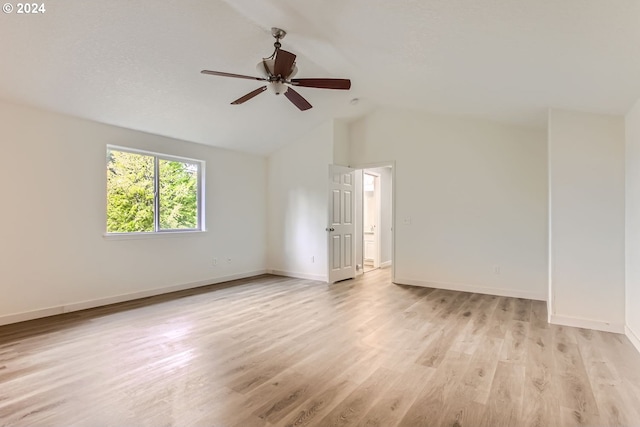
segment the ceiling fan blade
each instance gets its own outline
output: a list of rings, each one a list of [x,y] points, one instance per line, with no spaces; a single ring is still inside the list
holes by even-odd
[[[274,75],[277,76],[279,75],[286,78],[291,74],[296,57],[296,55],[287,51],[279,49],[276,55],[274,67]]]
[[[351,83],[349,79],[340,79],[318,78],[303,78],[301,79],[291,79],[291,84],[297,86],[317,88],[328,89],[332,89],[347,90],[351,88]]]
[[[204,74],[227,77],[239,78],[246,79],[263,81],[267,81],[268,80],[262,77],[256,77],[236,74],[230,73],[222,72],[207,70],[202,70],[201,73]]]
[[[308,110],[313,106],[304,98],[300,94],[290,87],[289,87],[284,94],[294,105],[302,111]]]
[[[267,86],[263,86],[239,98],[231,103],[233,105],[238,105],[243,103],[251,99],[261,93],[267,90]]]

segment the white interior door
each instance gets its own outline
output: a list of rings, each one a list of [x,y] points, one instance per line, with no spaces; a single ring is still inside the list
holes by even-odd
[[[329,165],[329,205],[327,234],[328,238],[329,283],[355,277],[356,270],[355,265],[355,225],[354,221],[355,185],[355,170],[347,167],[333,165]]]

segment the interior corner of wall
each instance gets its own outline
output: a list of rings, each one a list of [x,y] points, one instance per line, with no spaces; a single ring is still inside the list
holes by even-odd
[[[638,334],[627,325],[625,327],[625,334],[637,350],[639,353],[640,351],[640,335]]]

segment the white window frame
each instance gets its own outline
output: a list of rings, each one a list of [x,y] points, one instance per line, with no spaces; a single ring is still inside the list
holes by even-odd
[[[206,162],[204,160],[172,155],[127,147],[114,145],[106,145],[106,154],[110,151],[118,151],[154,157],[154,231],[132,232],[105,232],[104,237],[149,237],[163,235],[174,235],[205,232],[205,209],[204,190]],[[159,204],[159,160],[175,161],[180,162],[198,164],[197,184],[196,188],[197,194],[197,227],[190,229],[160,229],[159,224],[160,217]],[[108,191],[106,194],[105,203],[108,199]],[[108,166],[108,156],[105,165]],[[106,216],[105,218],[105,228],[106,226]]]

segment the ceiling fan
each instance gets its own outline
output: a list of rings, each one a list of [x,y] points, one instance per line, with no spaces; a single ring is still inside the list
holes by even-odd
[[[284,30],[274,27],[271,32],[276,41],[274,45],[275,49],[271,56],[264,58],[257,65],[257,69],[261,77],[256,77],[230,73],[206,70],[202,70],[200,73],[219,76],[264,81],[269,83],[235,100],[230,104],[235,105],[244,103],[270,88],[277,95],[283,94],[301,111],[309,110],[313,106],[293,88],[294,86],[327,89],[350,90],[351,82],[347,79],[317,78],[303,78],[299,79],[293,78],[297,72],[297,67],[295,61],[297,55],[281,49],[280,40],[284,38],[286,34]]]

